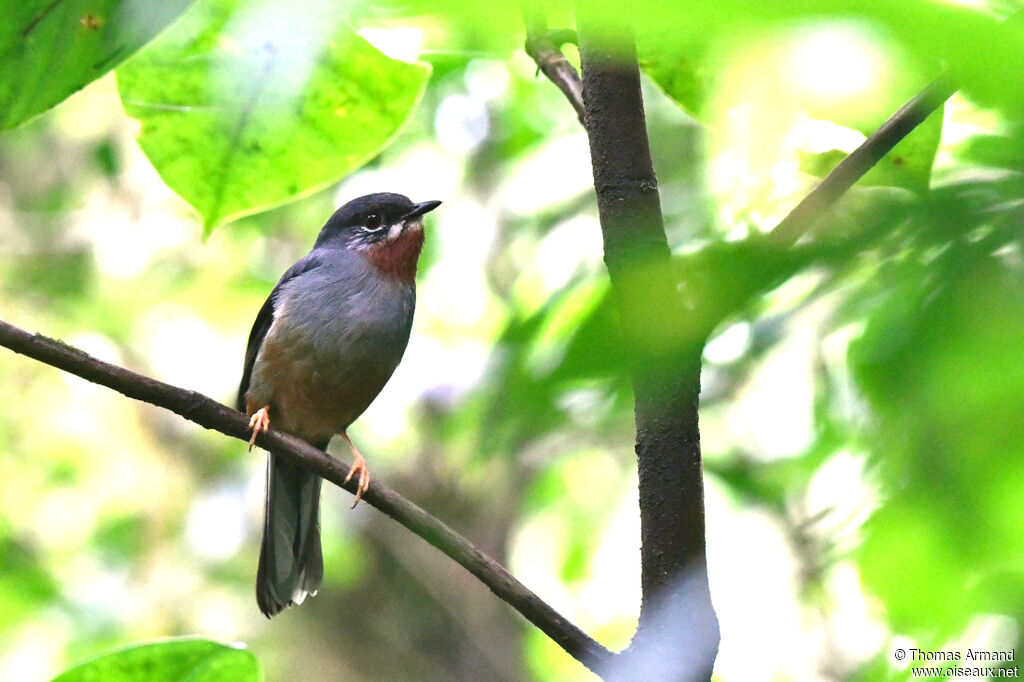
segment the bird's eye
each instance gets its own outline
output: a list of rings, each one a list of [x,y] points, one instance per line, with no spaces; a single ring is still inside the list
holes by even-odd
[[[364,226],[369,231],[376,231],[382,228],[383,224],[383,218],[378,214],[369,214],[365,220]]]

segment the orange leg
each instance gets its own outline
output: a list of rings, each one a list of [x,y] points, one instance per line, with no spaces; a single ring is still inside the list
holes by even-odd
[[[254,446],[257,436],[261,431],[266,432],[270,424],[269,413],[269,405],[261,408],[252,414],[249,425],[252,430],[252,435],[249,441],[249,445],[248,450],[251,451]]]
[[[352,507],[353,508],[357,505],[369,486],[370,480],[370,474],[365,460],[359,451],[344,431],[339,435],[341,435],[349,447],[354,457],[354,462],[345,480],[345,484],[352,478],[354,474],[359,473],[357,491]]]

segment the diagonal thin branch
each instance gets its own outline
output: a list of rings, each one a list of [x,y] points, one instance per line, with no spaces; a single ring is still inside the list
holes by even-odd
[[[549,32],[543,10],[536,1],[524,0],[522,7],[527,36],[524,48],[527,54],[535,61],[539,70],[561,90],[575,110],[579,121],[585,127],[584,117],[585,113],[582,92],[582,81],[576,70],[563,54]]]
[[[834,203],[904,138],[949,98],[958,88],[947,73],[935,80],[897,111],[863,143],[835,167],[767,236],[768,242],[775,246],[787,247],[799,240]]]
[[[592,670],[606,668],[615,655],[583,632],[528,589],[498,563],[444,523],[389,488],[373,480],[363,499],[438,549],[470,572],[493,592],[546,634],[572,656]],[[63,342],[28,332],[0,320],[0,345],[46,364],[115,390],[129,397],[170,410],[204,427],[247,442],[249,433],[248,417],[199,393],[176,387],[99,360]],[[310,470],[336,485],[354,493],[356,482],[344,483],[350,467],[299,439],[273,429],[257,437],[258,444]]]

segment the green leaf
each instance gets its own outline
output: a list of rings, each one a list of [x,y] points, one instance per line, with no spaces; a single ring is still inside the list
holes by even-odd
[[[55,678],[52,682],[135,682],[143,679],[149,682],[257,682],[262,679],[260,665],[254,656],[246,650],[199,638],[181,638],[143,644],[113,651],[73,667]]]
[[[809,7],[790,6],[791,16],[751,11],[731,16],[729,21],[710,22],[705,31],[683,40],[678,37],[678,26],[671,23],[653,25],[638,35],[638,46],[645,72],[682,108],[711,125],[720,125],[741,106],[754,118],[754,128],[766,136],[777,135],[804,118],[831,122],[869,135],[938,73],[939,59],[894,38],[884,25],[903,16],[878,9],[862,14],[839,2],[833,5],[834,16],[821,15]],[[901,187],[919,193],[927,191],[942,129],[941,109],[918,126],[859,183],[863,186]],[[800,152],[802,170],[822,178],[847,154],[837,149],[820,153]],[[726,3],[722,11],[753,10],[742,3]],[[813,134],[815,149],[821,149],[823,127]]]
[[[164,0],[157,2],[142,0],[24,0],[4,3],[4,10],[0,18],[0,119],[0,129],[12,128],[52,107],[119,64],[155,36],[183,12],[193,0]]]
[[[941,139],[944,107],[940,107],[898,144],[857,182],[861,186],[899,187],[921,194],[927,191],[930,184],[931,172]],[[839,150],[832,150],[818,154],[801,154],[800,170],[820,178],[827,176],[848,154]]]
[[[1024,100],[1024,79],[1020,79],[1020,56],[1024,47],[1024,19],[1016,17],[1004,22],[981,10],[928,0],[905,0],[866,3],[858,0],[786,0],[774,3],[757,0],[722,0],[714,3],[672,0],[650,0],[641,5],[598,1],[606,15],[605,24],[609,40],[621,39],[624,33],[616,27],[621,25],[623,13],[636,25],[640,56],[656,63],[651,65],[662,75],[651,75],[684,106],[695,112],[707,85],[715,85],[715,74],[703,73],[693,65],[707,66],[705,57],[724,45],[741,45],[763,31],[807,23],[856,22],[872,26],[902,45],[920,64],[945,64],[957,77],[967,95],[987,106],[998,106],[1008,113],[1019,111]],[[764,74],[769,75],[776,64],[764,64]]]
[[[304,5],[301,13],[282,0],[241,3],[236,0],[214,0],[198,4],[164,37],[117,71],[120,93],[127,112],[143,124],[138,142],[165,182],[201,214],[208,234],[219,223],[280,203],[334,182],[375,156],[404,126],[421,98],[429,73],[428,66],[389,59],[343,24],[336,4],[322,0]]]
[[[671,24],[640,32],[636,36],[638,59],[643,72],[649,77],[677,104],[689,114],[705,122],[708,118],[707,103],[725,65],[720,50],[715,49],[716,41],[722,38],[721,31],[714,30],[702,35],[695,35],[686,40],[679,40]],[[729,35],[735,35],[747,29],[733,22],[729,27]]]

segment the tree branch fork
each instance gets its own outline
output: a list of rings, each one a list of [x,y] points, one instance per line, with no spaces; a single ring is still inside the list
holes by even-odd
[[[766,244],[782,249],[792,246],[812,228],[827,210],[833,205],[861,178],[901,141],[956,92],[959,87],[948,73],[943,73],[895,112],[869,137],[846,157],[807,194],[765,237]],[[524,2],[524,21],[527,29],[524,49],[550,81],[561,90],[577,114],[581,124],[586,130],[585,109],[582,94],[582,78],[561,51],[559,43],[552,38],[542,11]]]
[[[373,480],[362,499],[432,545],[461,566],[576,659],[595,672],[606,669],[617,656],[587,635],[520,582],[504,567],[446,524],[377,480]],[[134,399],[167,409],[204,427],[247,442],[251,433],[247,416],[200,393],[171,385],[98,359],[64,342],[26,331],[0,320],[0,345],[25,356],[112,389]],[[272,428],[257,437],[256,444],[307,468],[333,484],[355,494],[357,481],[345,483],[350,467],[298,438]]]
[[[629,669],[647,669],[640,652],[663,645],[660,665],[671,671],[672,679],[710,680],[717,653],[720,633],[710,596],[705,555],[701,456],[698,419],[700,350],[691,364],[698,368],[691,378],[682,366],[662,367],[682,389],[676,400],[666,400],[640,372],[634,371],[642,548],[642,601],[639,627],[630,648],[625,653]],[[622,54],[604,54],[599,43],[591,41],[586,3],[578,3],[577,19],[582,68],[582,79],[551,38],[539,2],[524,0],[523,9],[526,32],[525,50],[574,108],[589,138],[606,259],[613,288],[624,302],[637,287],[622,275],[621,262],[640,247],[636,241],[649,238],[651,262],[670,261],[646,132],[635,44],[627,30]],[[944,102],[957,89],[947,77],[941,77],[892,115],[884,124],[808,193],[775,228],[755,241],[780,251],[792,248],[861,177]],[[686,623],[667,642],[651,605],[658,597],[673,600],[671,623]],[[691,588],[684,598],[673,599],[673,582],[687,570]],[[620,305],[620,316],[628,333],[632,305]],[[664,420],[658,410],[670,403],[675,419]],[[652,438],[652,433],[668,422],[667,438]],[[714,301],[697,301],[704,312],[714,313]],[[691,654],[673,661],[681,650]]]

